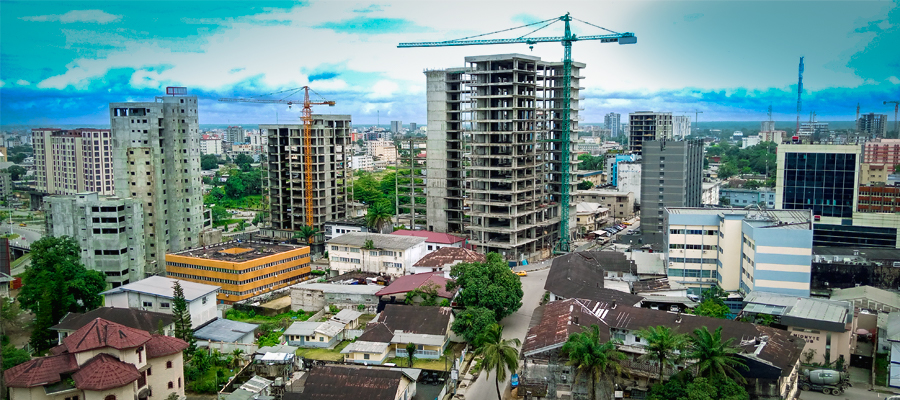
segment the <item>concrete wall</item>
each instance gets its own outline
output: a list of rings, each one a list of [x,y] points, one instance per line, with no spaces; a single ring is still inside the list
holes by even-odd
[[[661,247],[663,242],[664,207],[698,207],[701,203],[701,192],[703,153],[702,143],[698,141],[680,141],[676,142],[654,141],[645,141],[642,145],[641,227],[644,244],[650,244],[656,247]]]

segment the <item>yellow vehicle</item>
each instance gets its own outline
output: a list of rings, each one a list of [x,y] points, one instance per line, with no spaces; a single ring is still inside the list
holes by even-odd
[[[632,223],[628,221],[625,221],[621,223],[627,226],[633,225],[632,224]]]
[[[525,270],[521,271],[516,271],[515,274],[521,277],[527,276],[527,271],[523,271]]]
[[[25,223],[20,223],[19,225],[20,227],[24,227],[28,225]]]

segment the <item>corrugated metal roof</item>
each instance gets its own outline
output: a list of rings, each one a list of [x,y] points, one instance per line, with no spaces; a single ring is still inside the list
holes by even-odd
[[[183,290],[185,299],[189,302],[206,295],[218,291],[220,287],[216,286],[158,276],[152,276],[142,280],[118,287],[101,293],[105,295],[123,292],[134,292],[150,294],[167,298],[174,298],[174,291],[173,287],[175,282],[179,282]]]
[[[360,247],[364,246],[367,240],[371,240],[376,249],[405,250],[426,241],[424,237],[419,237],[372,233],[355,232],[351,232],[332,239],[327,242],[328,245],[346,245]]]
[[[374,342],[370,342],[362,341],[357,340],[357,341],[349,344],[340,352],[343,354],[348,354],[352,352],[371,353],[381,353],[387,350],[389,343]]]
[[[294,322],[290,327],[285,330],[284,335],[311,336],[313,335],[316,329],[323,322],[298,321],[300,322]]]
[[[194,332],[194,337],[198,339],[222,342],[233,343],[239,340],[248,333],[253,332],[259,325],[224,319],[217,319]]]
[[[750,312],[758,312],[804,319],[837,323],[842,324],[846,323],[853,306],[847,301],[839,301],[799,297],[768,292],[752,291],[744,300],[748,305],[744,310]],[[775,312],[753,311],[755,309],[768,309],[771,308]],[[769,307],[759,307],[760,305]],[[748,309],[751,305],[755,306]],[[781,310],[780,314],[776,313]]]

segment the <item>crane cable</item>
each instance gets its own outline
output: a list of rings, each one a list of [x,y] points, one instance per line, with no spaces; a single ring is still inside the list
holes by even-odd
[[[558,16],[557,18],[553,18],[528,24],[521,26],[501,30],[493,32],[476,35],[473,36],[439,42],[440,43],[447,43],[465,40],[494,34],[513,30],[540,24],[552,21],[559,21]]]

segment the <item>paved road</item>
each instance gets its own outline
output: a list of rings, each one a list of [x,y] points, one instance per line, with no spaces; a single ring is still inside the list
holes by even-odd
[[[503,319],[500,324],[504,327],[504,339],[518,338],[520,342],[524,340],[534,309],[538,306],[544,293],[544,287],[549,269],[545,269],[537,271],[529,272],[527,276],[522,278],[524,295],[523,300],[523,306],[515,313]],[[483,374],[467,389],[466,398],[473,400],[492,399],[496,398],[495,374],[492,373],[488,375]],[[509,384],[510,374],[508,374],[506,381],[501,383],[501,392]],[[530,271],[541,263],[525,267]]]
[[[826,395],[820,392],[805,391],[801,391],[800,398],[802,400],[867,400],[884,399],[893,395],[890,394],[886,394],[870,391],[864,388],[854,386],[850,388],[845,392],[838,396]]]
[[[43,237],[43,228],[29,226],[23,227],[19,226],[18,223],[14,223],[12,227],[12,232],[21,236],[15,239],[11,240],[11,245],[18,246],[28,246]],[[10,233],[10,226],[7,222],[0,224],[0,234],[6,234]]]

